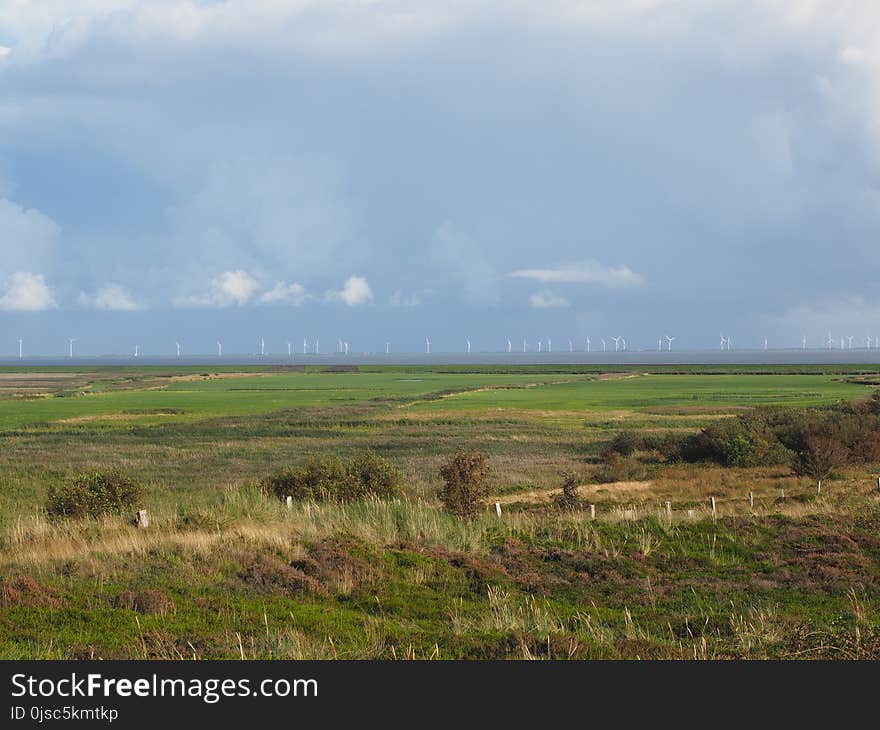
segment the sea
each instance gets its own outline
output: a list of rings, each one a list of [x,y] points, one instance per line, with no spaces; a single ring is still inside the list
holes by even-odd
[[[234,354],[226,355],[192,354],[179,357],[172,355],[76,355],[72,357],[0,357],[0,367],[23,367],[38,368],[61,367],[180,366],[195,367],[284,366],[307,365],[338,366],[396,365],[449,366],[562,365],[814,365],[880,365],[880,350],[855,349],[709,350],[590,352],[523,352],[419,353],[285,354]]]

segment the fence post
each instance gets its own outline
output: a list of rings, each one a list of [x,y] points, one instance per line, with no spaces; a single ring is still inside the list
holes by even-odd
[[[687,511],[687,515],[689,519],[693,519],[695,517],[695,513],[694,509],[688,509]]]
[[[710,501],[711,509],[713,517],[717,516],[716,515],[716,500],[714,496],[712,496],[711,498],[710,496]]]
[[[292,501],[292,496],[286,496],[286,503],[287,509],[291,509],[292,507],[293,499]]]
[[[595,520],[596,515],[596,511],[595,504],[591,504],[589,505],[590,509],[590,514],[591,520]]]
[[[821,494],[821,488],[822,484],[821,480],[818,480],[817,487],[817,495]]]
[[[754,505],[754,501],[753,492],[749,490],[748,497],[748,498],[750,509],[753,509]]]
[[[785,493],[784,489],[780,489],[780,499],[783,500],[785,499]]]
[[[668,517],[671,517],[671,502],[667,500],[665,504],[666,513]]]
[[[138,510],[135,516],[137,528],[145,529],[149,527],[149,518],[147,510]]]
[[[497,516],[500,518],[502,514],[501,504],[499,502],[495,502],[494,505],[495,511]]]

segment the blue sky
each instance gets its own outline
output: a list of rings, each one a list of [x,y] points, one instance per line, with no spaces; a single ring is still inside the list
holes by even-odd
[[[177,0],[20,0],[0,4],[0,354],[15,351],[22,335],[32,353],[63,353],[67,336],[76,336],[82,352],[172,351],[175,339],[206,353],[221,336],[228,351],[250,352],[261,333],[273,351],[318,336],[326,348],[345,338],[354,350],[419,350],[427,333],[438,350],[459,350],[468,336],[481,351],[550,335],[557,342],[624,335],[631,346],[653,347],[661,334],[674,334],[683,347],[715,347],[721,330],[739,345],[819,343],[826,334],[880,336],[878,243],[880,239],[880,11],[860,2],[650,0],[509,2],[304,0],[201,2]]]

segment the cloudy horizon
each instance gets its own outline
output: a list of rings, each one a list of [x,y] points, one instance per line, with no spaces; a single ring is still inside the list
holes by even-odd
[[[279,353],[288,340],[319,337],[331,351],[338,337],[358,351],[380,351],[386,341],[416,352],[428,333],[439,350],[458,350],[467,336],[479,350],[502,350],[507,340],[625,336],[636,347],[650,347],[668,333],[684,348],[715,347],[721,331],[743,346],[797,347],[805,334],[818,347],[828,331],[857,340],[880,335],[877,249],[880,229],[880,11],[855,2],[646,0],[517,2],[302,0],[59,0],[50,4],[23,0],[0,5],[0,357],[17,351],[17,338],[26,336],[31,353],[63,354],[67,336],[78,338],[84,352],[127,352],[136,341],[148,351],[169,353],[178,339],[194,351],[211,352],[221,336],[236,352],[248,352],[262,333]]]

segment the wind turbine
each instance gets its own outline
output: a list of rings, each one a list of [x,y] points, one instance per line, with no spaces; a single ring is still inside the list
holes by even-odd
[[[259,339],[260,356],[264,356],[265,354],[265,342],[263,336],[260,336]]]
[[[537,350],[539,353],[542,352],[542,347],[543,345],[542,340],[539,339],[537,345]]]
[[[507,342],[507,352],[510,353],[512,352],[512,343],[510,339],[508,337]]]
[[[292,355],[292,344],[290,340],[286,341],[288,352],[289,359]]]
[[[847,337],[848,341],[848,349],[852,350],[854,337],[853,336],[849,336]]]
[[[307,354],[308,352],[308,344],[307,339],[305,336],[303,339],[303,354]]]
[[[601,342],[602,342],[603,352],[607,352],[607,344],[605,339],[602,339]]]
[[[807,348],[807,338],[804,334],[804,336],[802,336],[802,350],[806,350]]]
[[[320,354],[320,345],[319,340],[316,336],[315,341],[315,354],[318,355]]]
[[[347,341],[343,341],[344,349],[344,353],[346,357],[349,353],[349,344]]]
[[[667,335],[665,338],[667,341],[667,351],[671,352],[672,348],[672,342],[677,338],[675,337],[671,337]]]
[[[614,342],[615,347],[614,350],[615,352],[619,352],[620,346],[621,337],[617,336],[614,336],[611,338]]]
[[[18,342],[19,359],[23,359],[23,339],[19,337]]]
[[[659,338],[658,339],[658,352],[662,352],[662,342],[663,338],[661,337]]]
[[[68,338],[69,348],[69,357],[72,359],[74,356],[74,344],[77,340],[74,338]]]
[[[523,349],[523,353],[526,353],[527,351],[527,342],[525,338],[524,338],[522,343]]]
[[[470,339],[466,339],[467,354],[470,354],[471,352],[471,343]]]
[[[870,350],[871,348],[872,343],[872,339],[870,336],[866,336],[865,340],[866,350]]]
[[[589,336],[587,336],[586,339],[586,352],[590,354],[591,348],[591,341]]]
[[[768,338],[766,337],[764,337],[763,346],[764,351],[767,351],[768,349]]]
[[[720,335],[720,349],[723,351],[725,348],[725,338],[722,332]]]
[[[623,351],[627,351],[627,344],[625,338],[621,336],[622,346]]]
[[[569,338],[568,341],[569,348],[569,352],[572,353],[573,351],[573,343],[571,338]]]
[[[176,345],[177,357],[179,358],[181,355],[181,344],[179,341],[175,343]]]
[[[834,340],[830,331],[829,331],[826,343],[829,350],[833,349],[834,344]]]
[[[135,358],[139,357],[139,345],[136,344],[134,347],[134,356]]]
[[[222,342],[218,339],[216,343],[217,344],[218,352],[218,357],[222,357]]]
[[[386,355],[389,354],[390,354],[390,342],[387,342],[386,340],[385,347],[385,351]]]
[[[344,348],[343,345],[343,341],[339,338],[337,338],[338,350],[341,354],[342,353]]]
[[[548,353],[552,353],[552,338],[548,336]]]
[[[425,336],[426,350],[426,354],[430,354],[430,347],[431,345],[429,337]]]

